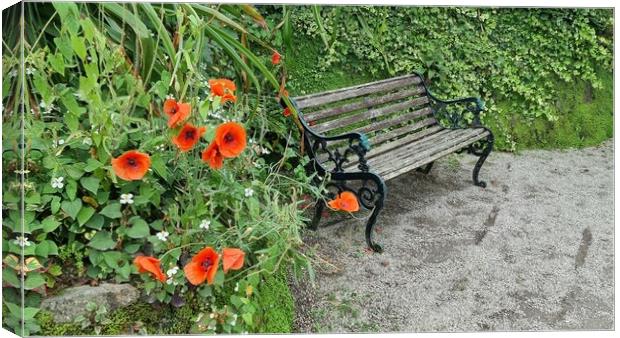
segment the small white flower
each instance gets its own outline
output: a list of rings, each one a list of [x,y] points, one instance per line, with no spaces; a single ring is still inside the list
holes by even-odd
[[[179,267],[177,266],[175,266],[169,269],[168,269],[166,273],[168,277],[171,277],[178,273],[179,269]]]
[[[211,313],[209,317],[212,319],[215,318],[215,314],[213,313]]]
[[[20,245],[21,247],[30,246],[32,243],[28,241],[27,237],[23,236],[17,236],[13,243],[17,245]]]
[[[93,61],[92,60],[91,56],[87,56],[86,60],[87,58],[87,61],[91,62],[89,61]]]
[[[240,291],[239,290],[239,283],[236,283],[234,290],[236,292]]]
[[[58,145],[63,145],[65,142],[65,140],[63,139],[59,139],[58,141]]]
[[[180,283],[176,281],[172,278],[168,278],[166,281],[167,284],[170,285],[175,285],[175,286],[179,284]]]
[[[83,139],[82,143],[87,145],[90,146],[92,145],[92,139],[89,137],[87,137]]]
[[[52,188],[56,188],[61,189],[64,187],[64,182],[63,184],[64,177],[60,176],[62,177],[52,178],[51,183]]]
[[[208,220],[205,219],[200,223],[199,227],[203,229],[208,230],[210,226],[211,222]]]
[[[46,107],[46,103],[43,101],[41,101],[39,105],[41,108],[45,108]]]
[[[25,71],[26,74],[29,75],[33,74],[37,71],[33,68],[29,67],[27,67]]]
[[[167,231],[163,230],[164,231],[159,232],[156,234],[157,238],[164,242],[167,241],[169,234]]]
[[[10,71],[8,75],[10,76],[8,77],[13,77],[17,76],[18,73],[17,70],[13,70],[11,71]]]
[[[121,194],[120,199],[120,204],[132,204],[134,203],[133,199],[134,195],[130,193],[126,194]]]
[[[249,188],[246,188],[245,191],[245,197],[250,197],[252,196],[254,192],[253,189]]]
[[[264,154],[269,154],[271,153],[270,150],[264,147],[261,147],[261,153]]]

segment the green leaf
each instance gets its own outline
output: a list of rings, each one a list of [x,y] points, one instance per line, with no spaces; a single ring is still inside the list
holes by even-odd
[[[17,288],[21,288],[21,282],[18,276],[17,275],[16,271],[9,269],[6,268],[2,269],[2,280],[7,283],[13,287]]]
[[[107,265],[112,268],[116,268],[118,267],[118,263],[121,259],[122,256],[120,251],[109,251],[103,253],[103,258]]]
[[[65,66],[64,59],[62,55],[63,54],[56,53],[54,54],[49,54],[48,57],[48,61],[54,71],[58,72],[56,73],[64,74]]]
[[[72,201],[63,201],[61,205],[62,210],[66,212],[71,218],[75,220],[76,219],[79,212],[82,207],[82,201],[78,199],[76,199]]]
[[[58,250],[57,246],[54,242],[49,240],[46,240],[36,244],[35,253],[38,256],[44,257],[48,257],[50,255],[56,255],[58,254]]]
[[[77,194],[77,182],[73,180],[69,180],[68,179],[67,184],[65,189],[68,196],[68,198],[72,200],[76,198]]]
[[[61,223],[58,221],[56,219],[53,215],[51,215],[47,217],[41,222],[42,228],[42,230],[46,233],[48,233],[53,231],[60,226]]]
[[[151,158],[151,166],[156,173],[165,180],[167,181],[168,179],[168,172],[164,162],[162,158],[159,154],[154,154]]]
[[[86,54],[87,54],[85,42],[83,37],[77,36],[72,36],[71,39],[71,44],[73,51],[77,54],[79,58],[83,61],[86,59]]]
[[[98,178],[91,176],[88,177],[83,177],[80,181],[81,185],[87,190],[91,192],[95,195],[96,195],[99,187],[100,181]]]
[[[24,289],[29,290],[30,290],[41,287],[42,286],[46,283],[45,278],[40,273],[36,272],[32,272],[27,275],[27,276],[24,283]]]
[[[95,235],[87,245],[98,250],[106,250],[114,248],[116,246],[116,242],[112,239],[112,235],[107,231],[98,231]]]
[[[113,219],[122,217],[121,216],[121,207],[120,203],[116,202],[113,202],[108,205],[103,209],[101,210],[99,214]]]
[[[91,218],[95,212],[95,209],[89,206],[86,206],[81,209],[77,216],[78,224],[81,226],[88,222]]]
[[[64,116],[64,121],[67,126],[71,132],[75,132],[78,131],[80,122],[78,117],[72,113],[71,112],[67,112]]]
[[[104,217],[98,214],[94,214],[85,224],[86,227],[98,230],[101,230],[103,226],[105,221]]]
[[[127,231],[127,235],[132,238],[137,239],[146,237],[150,235],[150,231],[149,226],[146,221],[140,218],[138,218],[132,223],[133,225]]]
[[[86,172],[91,172],[103,166],[103,164],[95,159],[89,158],[86,163],[86,167],[85,165],[84,170]]]

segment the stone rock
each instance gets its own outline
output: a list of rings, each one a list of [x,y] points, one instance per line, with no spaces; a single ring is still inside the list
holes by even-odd
[[[121,284],[103,283],[95,287],[87,285],[72,287],[67,288],[57,295],[44,299],[41,304],[41,309],[51,312],[55,322],[60,323],[72,322],[78,315],[87,315],[86,305],[91,302],[105,306],[106,310],[110,312],[116,309],[130,305],[138,300],[140,293],[136,288],[128,284]]]

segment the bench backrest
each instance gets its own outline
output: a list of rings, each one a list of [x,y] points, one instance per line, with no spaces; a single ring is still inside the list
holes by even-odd
[[[434,118],[427,93],[420,76],[416,74],[412,74],[355,86],[293,98],[301,111],[306,122],[316,132],[327,135],[333,135],[355,131],[367,134],[375,145],[396,137],[414,132],[419,132],[429,128],[437,128],[437,122]]]

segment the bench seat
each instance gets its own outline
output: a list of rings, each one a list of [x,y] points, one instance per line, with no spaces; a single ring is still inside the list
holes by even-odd
[[[325,184],[323,178],[330,177],[326,185],[329,191],[324,198],[317,202],[312,228],[316,229],[327,200],[333,199],[344,191],[354,192],[362,206],[372,211],[366,226],[366,238],[368,246],[375,251],[381,251],[381,247],[372,241],[373,228],[387,193],[384,182],[415,169],[428,173],[435,160],[452,153],[465,151],[479,157],[472,174],[474,184],[484,188],[486,183],[478,179],[479,170],[493,148],[493,136],[490,130],[481,124],[480,114],[484,109],[484,103],[479,99],[474,97],[452,100],[440,100],[429,91],[422,76],[416,72],[407,75],[335,90],[281,100],[282,105],[293,109],[303,130],[303,142],[311,160],[306,169],[317,174],[317,184]]]

